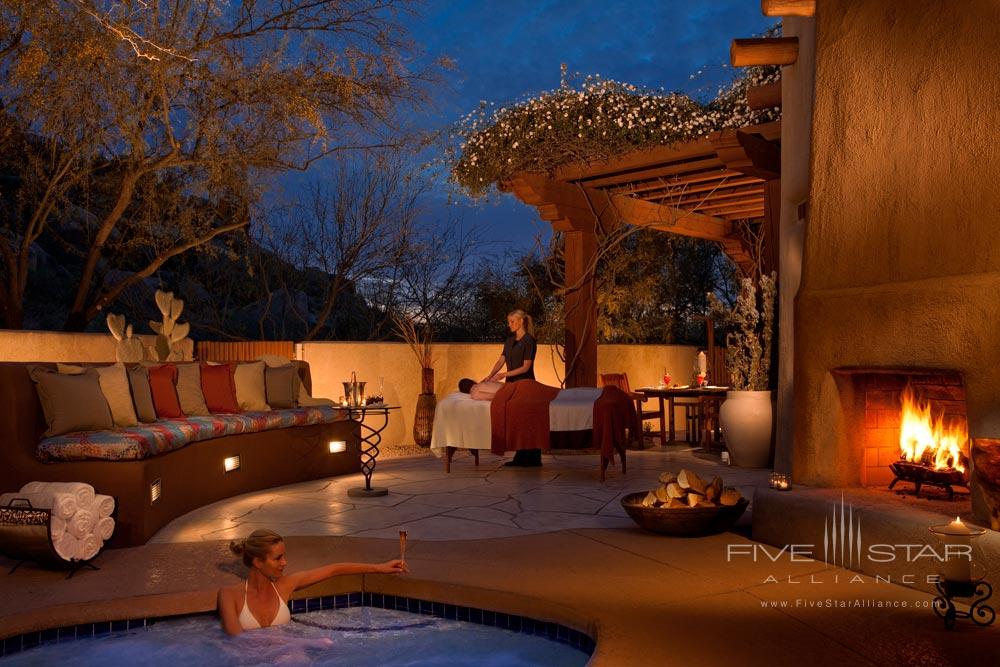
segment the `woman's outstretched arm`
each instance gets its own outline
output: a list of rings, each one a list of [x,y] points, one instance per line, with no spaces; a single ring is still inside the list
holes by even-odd
[[[294,591],[339,575],[384,573],[389,574],[399,574],[408,572],[406,565],[403,561],[397,559],[378,564],[372,563],[336,563],[284,576],[279,584]]]

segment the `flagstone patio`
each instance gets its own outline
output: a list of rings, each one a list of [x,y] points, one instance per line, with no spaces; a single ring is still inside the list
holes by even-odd
[[[575,454],[545,455],[542,468],[505,468],[504,458],[484,453],[477,468],[470,457],[458,456],[447,474],[441,460],[429,454],[378,462],[372,484],[390,489],[388,496],[371,498],[348,497],[347,490],[364,485],[361,474],[287,486],[219,501],[174,520],[155,535],[152,544],[241,538],[256,528],[269,528],[287,536],[317,535],[396,538],[399,530],[407,530],[413,540],[460,540],[511,537],[569,529],[634,527],[618,500],[628,493],[656,488],[661,471],[689,468],[710,479],[716,474],[751,499],[756,485],[766,484],[769,471],[723,467],[718,457],[682,446],[628,453],[628,473],[622,476],[620,468],[610,472],[606,483],[599,483],[596,456]]]

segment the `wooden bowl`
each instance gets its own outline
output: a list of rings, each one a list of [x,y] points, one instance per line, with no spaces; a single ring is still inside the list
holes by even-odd
[[[722,532],[732,527],[743,514],[750,502],[742,497],[736,505],[728,506],[683,508],[659,508],[642,506],[641,502],[647,492],[637,492],[621,497],[621,504],[631,518],[642,528],[654,532],[676,536],[702,536]]]

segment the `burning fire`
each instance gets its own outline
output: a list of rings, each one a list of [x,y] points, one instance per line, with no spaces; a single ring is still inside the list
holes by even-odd
[[[968,442],[968,434],[966,424],[960,420],[945,426],[942,417],[933,418],[930,402],[918,399],[912,387],[908,385],[902,393],[902,409],[900,431],[900,446],[902,460],[925,465],[936,470],[953,470],[964,472],[965,468],[962,462],[962,454],[965,450]]]

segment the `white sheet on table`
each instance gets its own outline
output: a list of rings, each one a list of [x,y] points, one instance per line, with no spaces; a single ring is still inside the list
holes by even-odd
[[[491,426],[490,401],[474,400],[467,394],[457,392],[448,395],[437,404],[435,415],[431,446],[432,451],[442,449],[448,446],[469,449],[489,450],[491,446]],[[434,453],[440,455],[439,451]]]
[[[593,415],[594,403],[600,396],[604,389],[596,388],[581,387],[561,390],[555,399],[549,405],[550,419],[550,431],[581,431],[593,429]]]

